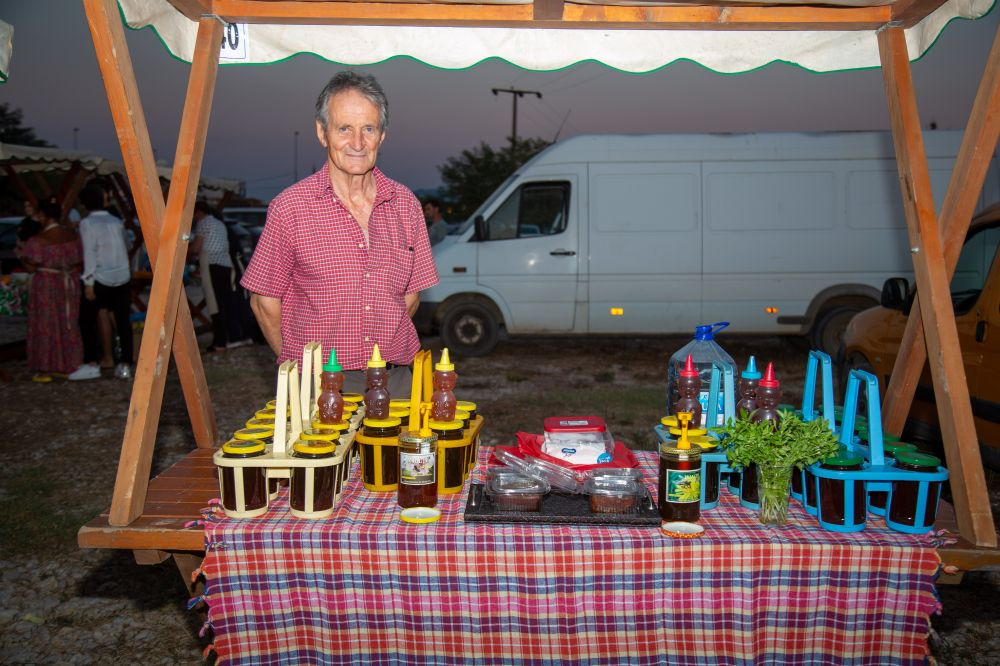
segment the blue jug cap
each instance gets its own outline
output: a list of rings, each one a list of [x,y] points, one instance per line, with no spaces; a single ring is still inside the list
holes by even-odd
[[[757,369],[755,356],[751,355],[745,369],[741,373],[741,378],[746,379],[754,379],[759,380],[762,376],[761,372]]]
[[[696,327],[695,336],[695,340],[707,341],[711,341],[716,333],[729,326],[729,322],[720,322],[710,325],[701,325]]]

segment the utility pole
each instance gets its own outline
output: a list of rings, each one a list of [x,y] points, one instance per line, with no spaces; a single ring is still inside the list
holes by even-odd
[[[496,97],[500,92],[511,94],[513,103],[512,116],[511,147],[511,153],[513,154],[516,144],[517,136],[517,101],[519,97],[523,97],[525,94],[534,95],[539,99],[543,98],[541,92],[537,91],[522,90],[511,88],[504,89],[492,88],[492,92]]]

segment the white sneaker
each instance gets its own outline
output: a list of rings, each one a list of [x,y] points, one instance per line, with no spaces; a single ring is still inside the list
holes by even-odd
[[[77,381],[101,378],[100,368],[96,365],[90,364],[84,364],[68,375],[67,379],[71,381]]]
[[[115,368],[114,373],[114,377],[121,379],[131,379],[132,375],[132,371],[130,365],[126,363],[119,363]]]
[[[247,346],[253,344],[252,339],[248,338],[243,340],[238,341],[230,342],[226,345],[228,349],[233,349],[242,347]]]

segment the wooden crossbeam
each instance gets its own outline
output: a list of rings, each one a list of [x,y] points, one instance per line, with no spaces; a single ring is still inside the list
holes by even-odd
[[[996,547],[996,536],[989,507],[989,502],[954,317],[925,151],[904,33],[900,28],[891,28],[879,33],[878,40],[904,208],[926,338],[934,389],[950,476],[950,482],[960,530],[965,538],[978,545]]]
[[[988,58],[942,207],[940,222],[947,278],[952,278],[971,219],[1000,131],[1000,29],[998,29]],[[927,355],[920,304],[918,300],[911,309],[883,404],[884,430],[899,435],[904,427]]]

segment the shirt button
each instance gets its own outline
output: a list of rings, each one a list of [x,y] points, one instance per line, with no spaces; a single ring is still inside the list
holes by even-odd
[[[369,278],[370,277],[370,273],[367,273],[367,271],[364,275],[365,278]]]
[[[371,306],[370,305],[366,305],[364,309],[367,311],[369,311],[371,310]]]
[[[358,247],[363,249],[364,248],[364,244],[359,242]]]
[[[364,340],[367,342],[368,341],[370,341],[370,337],[369,336],[365,336]]]

